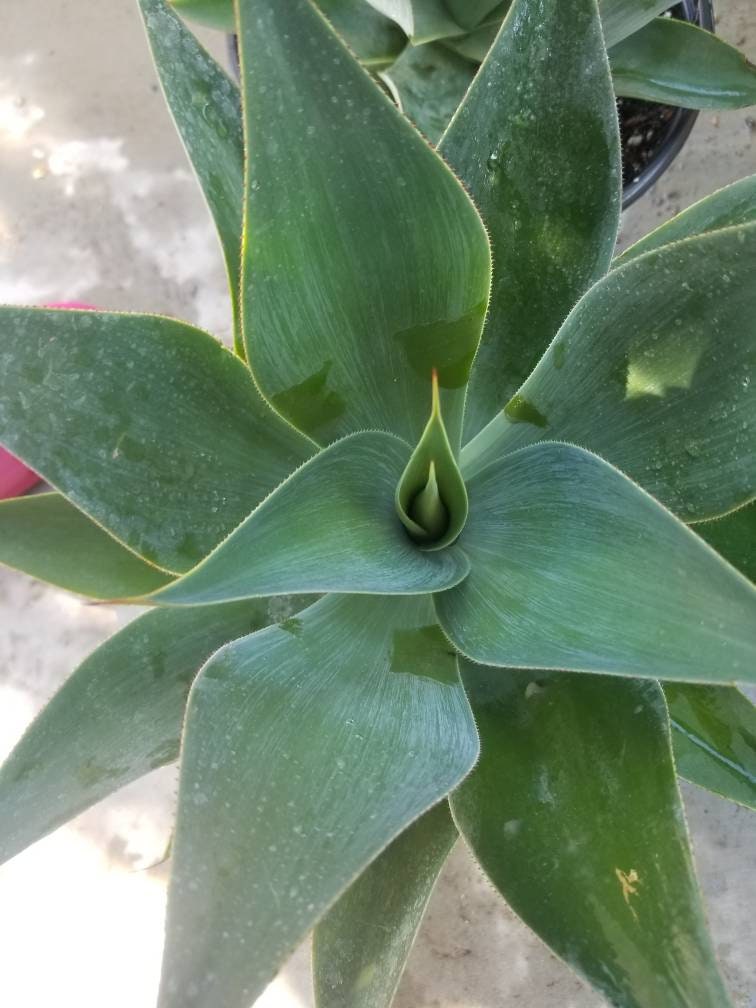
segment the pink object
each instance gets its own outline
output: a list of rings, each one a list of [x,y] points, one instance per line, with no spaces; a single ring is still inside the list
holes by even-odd
[[[24,493],[40,482],[40,477],[0,445],[0,500],[20,495]],[[71,301],[46,305],[44,307],[67,309],[81,309],[94,310],[94,306],[84,303]]]
[[[76,301],[67,301],[69,302],[51,303],[43,306],[49,308],[68,309],[91,310],[97,310],[95,306],[89,304]]]

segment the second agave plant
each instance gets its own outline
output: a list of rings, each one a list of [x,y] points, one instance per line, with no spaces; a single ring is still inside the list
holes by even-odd
[[[618,121],[596,0],[514,0],[489,54],[435,151],[404,118],[309,0],[239,0],[235,24],[242,59],[240,92],[163,0],[139,0],[167,99],[217,224],[228,269],[234,318],[234,352],[194,326],[157,315],[0,308],[0,441],[48,480],[52,492],[0,503],[0,562],[89,598],[151,607],[83,662],[30,727],[0,770],[0,856],[7,860],[94,802],[155,767],[180,760],[179,800],[173,845],[160,1008],[249,1008],[298,943],[313,932],[315,997],[319,1008],[388,1008],[436,877],[460,835],[513,910],[611,1003],[629,1008],[724,1008],[729,1002],[705,924],[675,775],[754,806],[754,709],[734,684],[756,681],[754,366],[756,359],[756,178],[723,189],[613,259],[620,204]]]

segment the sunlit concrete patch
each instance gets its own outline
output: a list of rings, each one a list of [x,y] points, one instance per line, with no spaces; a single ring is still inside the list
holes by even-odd
[[[21,96],[12,94],[0,94],[0,136],[6,142],[17,142],[22,140],[44,116],[44,110],[36,104],[28,104]]]

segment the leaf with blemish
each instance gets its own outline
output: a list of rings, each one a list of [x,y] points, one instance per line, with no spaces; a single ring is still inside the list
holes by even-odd
[[[248,154],[243,265],[244,330],[250,365],[264,394],[284,416],[323,445],[357,430],[383,428],[416,443],[426,421],[427,386],[433,366],[438,369],[447,427],[454,446],[459,442],[466,383],[479,339],[489,293],[490,255],[484,226],[459,181],[355,60],[308,0],[249,0],[240,6],[240,43]]]
[[[571,312],[541,360],[515,397],[462,452],[462,468],[467,480],[494,460],[524,445],[543,440],[562,440],[581,445],[610,461],[687,522],[716,517],[750,501],[756,492],[756,283],[756,222],[706,232],[656,248],[621,265],[592,287]]]
[[[666,706],[658,683],[613,678],[490,668],[463,663],[463,675],[481,736],[481,760],[450,800],[455,821],[486,873],[516,913],[561,957],[619,1008],[724,1008],[729,1005],[706,927],[672,761]]]

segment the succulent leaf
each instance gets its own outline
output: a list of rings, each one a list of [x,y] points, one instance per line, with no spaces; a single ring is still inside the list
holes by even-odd
[[[240,239],[242,215],[244,151],[240,100],[238,88],[183,24],[165,0],[139,0],[154,60],[174,122],[185,146],[215,221],[226,264],[233,311],[235,348],[238,354],[244,354],[239,304],[240,266]]]
[[[315,928],[313,938],[313,965],[316,1008],[389,1008],[437,877],[458,835],[445,801],[423,815],[389,845],[346,891]]]
[[[612,462],[685,521],[697,521],[718,516],[750,501],[756,492],[756,397],[751,386],[756,364],[756,285],[753,280],[756,263],[756,222],[703,234],[656,249],[625,264],[596,284],[575,307],[535,370],[508,405],[462,453],[462,472],[467,478],[507,451],[541,440],[566,440],[583,446]]]
[[[756,582],[756,501],[748,505],[730,513],[714,521],[697,523],[694,530],[703,538],[721,555],[753,582]]]
[[[756,69],[738,49],[695,25],[670,18],[656,18],[640,30],[611,49],[610,58],[616,94],[689,108],[736,108],[756,104]]]
[[[434,596],[441,626],[459,650],[473,660],[498,666],[555,669],[715,683],[756,680],[756,589],[671,514],[609,464],[578,447],[547,442],[517,452],[486,468],[467,484],[471,511],[458,543],[471,561],[471,573],[460,586]]]
[[[394,506],[394,493],[407,460],[408,448],[397,437],[376,431],[352,435],[321,451],[270,495],[215,551],[185,576],[152,596],[151,600],[166,605],[197,605],[256,596],[288,593],[293,584],[296,591],[392,594],[422,594],[451,587],[467,575],[470,563],[458,548],[433,552],[417,549],[402,528]]]
[[[274,414],[260,396],[245,365],[209,335],[185,323],[159,316],[85,311],[0,307],[0,441],[64,494],[78,508],[131,549],[159,567],[178,572],[191,568],[242,520],[283,478],[312,454],[313,444]]]
[[[437,144],[476,74],[476,66],[443,43],[429,43],[421,46],[409,46],[389,69],[381,75],[397,98],[403,112],[427,138],[431,144]]]
[[[603,30],[607,47],[611,47],[625,38],[636,32],[670,7],[669,0],[600,0],[599,4]]]
[[[0,824],[0,862],[11,857],[96,802],[153,769],[177,760],[188,688],[201,665],[223,644],[273,621],[279,599],[211,607],[207,610],[152,612],[140,617],[109,639],[82,663],[29,727],[0,769],[0,804],[4,810]]]
[[[437,375],[434,370],[432,378],[432,402],[431,415],[419,442],[412,454],[397,486],[395,499],[398,515],[413,539],[430,549],[441,549],[456,540],[464,525],[468,510],[467,492],[446,432],[441,410]]]
[[[208,27],[231,33],[235,31],[235,24],[233,0],[168,0],[181,15]]]
[[[446,0],[446,5],[455,22],[467,31],[471,31],[493,15],[497,7],[507,6],[498,0]]]
[[[481,736],[482,756],[473,773],[451,797],[453,817],[485,871],[515,912],[559,955],[618,1008],[723,1008],[731,1004],[720,977],[706,928],[673,767],[666,707],[659,684],[601,677],[487,668],[463,663],[463,675]]]
[[[406,45],[406,36],[393,21],[381,14],[369,5],[366,0],[315,0],[315,4],[329,21],[336,32],[347,44],[363,65],[374,72],[394,62]]]
[[[645,253],[670,243],[723,228],[756,221],[756,175],[752,175],[725,187],[699,201],[636,242],[614,260],[613,267],[620,266]]]
[[[702,686],[678,683],[665,683],[664,687],[673,733],[674,756],[678,774],[685,779],[729,799],[756,810],[756,707],[737,689],[730,687]]]
[[[121,599],[154,591],[171,581],[171,575],[150,565],[125,547],[58,493],[46,493],[0,501],[0,563],[57,586],[97,600]]]
[[[350,56],[324,20],[306,0],[251,0],[241,6],[241,52],[248,152],[243,270],[244,325],[249,361],[261,389],[277,410],[322,444],[365,427],[390,430],[415,444],[425,424],[425,398],[432,367],[438,369],[447,428],[453,444],[458,443],[468,373],[478,343],[489,292],[490,254],[483,225],[461,185],[376,84]]]
[[[369,5],[397,23],[411,40],[414,45],[420,45],[444,37],[462,34],[465,29],[450,16],[450,9],[445,0],[366,0]]]
[[[185,726],[160,1008],[184,1008],[193,990],[198,1004],[248,1008],[290,952],[351,883],[398,834],[457,785],[478,757],[477,735],[451,650],[436,626],[428,598],[330,597],[319,601],[290,624],[265,630],[225,646],[207,665],[192,687]]]
[[[470,383],[465,421],[465,439],[477,434],[525,380],[581,294],[607,270],[613,253],[620,212],[620,159],[616,108],[595,0],[547,0],[543,3],[515,0],[493,47],[438,147],[468,187],[491,233],[494,269],[491,303]],[[502,95],[516,96],[516,100],[502,101]]]

